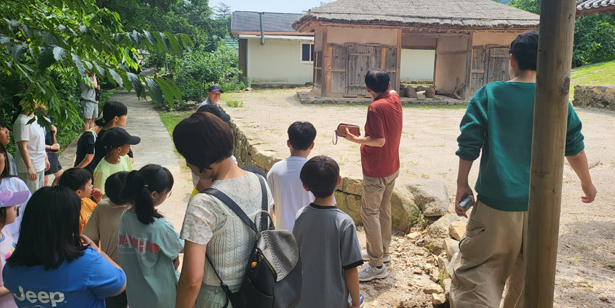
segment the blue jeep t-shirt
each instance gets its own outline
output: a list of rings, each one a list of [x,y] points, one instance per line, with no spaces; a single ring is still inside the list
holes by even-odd
[[[83,256],[69,263],[65,261],[58,269],[44,270],[44,266],[24,267],[13,267],[5,266],[2,272],[5,287],[11,291],[18,307],[34,307],[49,308],[76,307],[105,308],[105,298],[118,293],[122,288],[126,279],[124,273],[108,262],[104,257],[94,250],[87,248]]]

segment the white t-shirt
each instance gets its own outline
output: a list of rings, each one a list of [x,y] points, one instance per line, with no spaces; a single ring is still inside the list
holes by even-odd
[[[294,226],[296,215],[299,210],[313,202],[315,198],[312,193],[305,190],[300,179],[300,173],[303,166],[308,160],[306,158],[295,156],[291,156],[283,160],[274,164],[267,175],[267,181],[271,191],[275,203],[276,229],[292,231]]]
[[[27,148],[32,165],[36,172],[41,172],[45,170],[45,159],[46,155],[45,148],[45,133],[44,128],[37,123],[37,118],[34,117],[34,123],[28,124],[31,119],[33,119],[23,114],[19,114],[13,126],[13,131],[16,145],[20,141],[28,141],[26,149]],[[18,147],[16,148],[15,161],[18,173],[27,173],[27,168],[23,160]]]
[[[31,196],[30,190],[24,181],[17,177],[9,177],[7,178],[2,178],[0,185],[0,189],[7,189],[12,192],[28,191],[29,195],[28,199],[23,203],[19,205],[19,216],[16,217],[15,222],[9,224],[4,227],[12,236],[15,242],[17,242],[19,238],[20,232],[20,228],[24,213],[25,213],[26,206]]]

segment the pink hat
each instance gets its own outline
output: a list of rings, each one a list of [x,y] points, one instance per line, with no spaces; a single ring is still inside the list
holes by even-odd
[[[8,207],[21,204],[27,201],[29,195],[29,191],[25,191],[13,192],[7,189],[0,189],[0,207]]]

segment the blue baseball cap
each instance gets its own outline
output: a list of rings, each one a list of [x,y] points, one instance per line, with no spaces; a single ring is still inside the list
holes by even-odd
[[[213,85],[208,88],[207,92],[214,92],[219,91],[220,93],[224,93],[218,85]]]

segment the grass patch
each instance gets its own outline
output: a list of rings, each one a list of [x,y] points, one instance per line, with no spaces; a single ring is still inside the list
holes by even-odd
[[[191,115],[195,111],[159,111],[159,114],[164,125],[167,130],[171,136],[172,138],[172,133],[176,125],[184,119]]]
[[[172,133],[177,124],[178,124],[184,119],[191,115],[195,111],[158,111],[163,124],[169,133],[172,139]],[[186,171],[191,171],[186,165],[181,165],[181,168]],[[174,147],[174,152],[179,156],[181,156],[178,151]]]
[[[597,63],[595,64],[579,67],[572,70],[571,75],[571,84],[570,93],[572,97],[574,94],[574,86],[579,85],[587,86],[598,85],[610,85],[615,84],[615,61],[611,61],[609,62]]]
[[[230,100],[232,101],[226,101],[226,105],[230,107],[236,108],[239,107],[244,107],[243,102],[241,102],[234,100]]]

